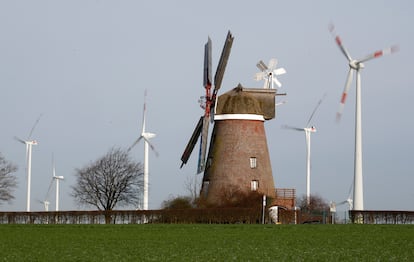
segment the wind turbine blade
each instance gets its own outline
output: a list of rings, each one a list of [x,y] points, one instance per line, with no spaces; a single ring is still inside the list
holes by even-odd
[[[52,173],[53,177],[56,177],[55,165],[54,156],[52,153]]]
[[[220,89],[223,77],[228,60],[230,53],[234,37],[232,35],[230,31],[228,31],[228,32],[220,59],[217,68],[214,80],[214,93],[216,94],[218,89]]]
[[[127,150],[128,153],[132,148],[136,146],[143,137],[144,136],[140,136]]]
[[[255,74],[254,78],[256,81],[260,81],[264,79],[266,75],[266,73],[264,72],[259,72]]]
[[[282,85],[274,75],[272,78],[272,79],[275,84],[280,88]]]
[[[153,150],[156,156],[158,157],[159,155],[158,151],[157,151],[153,145],[148,139],[144,137],[144,139],[148,144],[150,146],[151,150]]]
[[[299,131],[304,131],[304,128],[300,128],[286,125],[282,125],[284,126],[280,126],[284,129],[289,129]]]
[[[342,115],[344,107],[349,89],[350,89],[351,82],[353,75],[353,70],[351,67],[349,70],[347,79],[344,90],[341,97],[340,103],[340,107],[337,113],[337,121],[339,121]]]
[[[26,141],[23,140],[15,136],[14,137],[15,140],[24,144],[26,144]]]
[[[287,103],[287,101],[281,101],[281,102],[274,104],[277,106],[279,106]]]
[[[255,65],[262,71],[262,72],[267,70],[268,68],[265,63],[261,60]]]
[[[45,200],[47,200],[49,196],[51,189],[54,179],[53,176],[49,185],[47,193],[46,192]]]
[[[358,59],[358,63],[362,63],[372,59],[382,57],[380,56],[391,54],[396,52],[400,49],[399,48],[398,46],[391,46],[393,47],[386,48],[382,50],[379,50],[371,54],[370,54],[363,58],[359,60]]]
[[[309,127],[309,125],[315,113],[325,97],[326,97],[326,92],[321,99],[319,101],[313,111],[306,125],[306,127]]]
[[[281,75],[286,73],[286,70],[283,68],[277,68],[279,69],[275,69],[273,72],[274,75]]]
[[[28,139],[29,141],[31,137],[31,136],[34,131],[34,130],[38,123],[42,115],[43,114],[40,114],[33,126],[29,134]]]
[[[342,41],[340,37],[336,34],[334,25],[332,23],[329,27],[329,30],[334,38],[336,43],[340,49],[341,51],[345,56],[348,60],[349,62],[353,60],[352,59],[348,52],[342,43]]]
[[[200,135],[203,123],[204,116],[201,116],[197,124],[189,141],[181,157],[181,159],[182,163],[180,168],[182,168],[183,165],[186,164],[193,150],[198,138]]]
[[[277,59],[273,58],[269,60],[268,68],[271,70],[273,70],[276,66],[278,62]]]
[[[147,91],[145,88],[144,97],[143,113],[142,128],[142,133],[145,133],[146,116],[146,103]]]

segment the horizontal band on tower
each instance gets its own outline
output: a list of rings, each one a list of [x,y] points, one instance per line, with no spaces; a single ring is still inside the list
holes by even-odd
[[[251,114],[221,114],[219,115],[214,115],[214,120],[252,120],[265,121],[263,115]]]

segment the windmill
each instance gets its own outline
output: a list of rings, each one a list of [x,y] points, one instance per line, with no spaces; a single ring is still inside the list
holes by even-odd
[[[275,58],[271,58],[267,66],[261,59],[257,64],[257,67],[262,71],[257,73],[256,73],[254,78],[257,81],[265,80],[264,87],[262,88],[267,89],[274,89],[274,84],[276,84],[279,88],[283,85],[278,81],[279,80],[275,77],[286,73],[286,70],[283,68],[276,68],[278,62]]]
[[[31,130],[27,139],[25,140],[15,137],[16,140],[26,145],[26,160],[27,168],[26,166],[27,178],[27,199],[26,212],[30,212],[31,194],[31,171],[32,151],[32,146],[38,144],[36,140],[31,139],[34,130],[40,119],[41,115],[40,115],[34,124]]]
[[[307,153],[306,158],[306,197],[307,205],[311,204],[310,203],[310,175],[311,163],[310,165],[311,153],[310,149],[311,141],[311,133],[315,133],[317,131],[316,130],[315,126],[310,126],[313,117],[315,114],[318,108],[322,102],[325,96],[325,94],[319,101],[315,108],[314,109],[307,123],[305,128],[301,128],[288,126],[283,126],[283,128],[299,131],[303,131],[305,132],[306,150]]]
[[[361,84],[360,69],[365,68],[363,63],[372,59],[380,57],[384,55],[393,53],[397,51],[399,47],[395,46],[374,52],[360,59],[354,60],[344,46],[340,37],[336,34],[334,26],[332,24],[329,29],[335,39],[336,43],[348,61],[349,69],[345,87],[341,97],[339,110],[337,114],[337,120],[339,121],[342,115],[344,107],[353,76],[354,70],[356,74],[356,97],[355,120],[355,141],[354,164],[354,183],[353,210],[364,210],[363,197],[363,185],[362,162],[362,142],[361,97]]]
[[[205,168],[205,160],[206,156],[209,124],[211,116],[214,112],[215,108],[217,93],[221,86],[225,70],[230,53],[234,37],[232,35],[230,31],[228,32],[218,65],[216,71],[214,79],[214,86],[213,93],[210,92],[213,85],[212,78],[212,64],[211,60],[212,50],[211,52],[212,46],[211,40],[209,37],[204,49],[204,76],[203,85],[206,92],[205,96],[201,100],[202,104],[201,106],[204,110],[204,115],[200,117],[195,129],[182,155],[181,160],[182,161],[181,168],[186,164],[193,150],[198,138],[200,137],[200,148],[197,169],[197,173],[203,172]]]
[[[157,156],[158,156],[158,152],[155,150],[154,146],[150,143],[150,139],[155,138],[156,134],[148,132],[147,133],[145,129],[146,121],[146,97],[147,93],[145,90],[144,98],[143,115],[143,119],[141,135],[138,138],[128,149],[127,151],[130,152],[134,146],[138,144],[143,138],[144,142],[144,182],[143,203],[143,210],[148,210],[148,191],[149,169],[149,162],[148,158],[149,154],[149,147],[154,151]]]

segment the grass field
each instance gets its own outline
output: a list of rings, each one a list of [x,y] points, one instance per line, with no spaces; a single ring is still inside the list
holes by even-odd
[[[149,224],[147,225],[0,225],[0,261],[414,261],[414,225],[201,225],[197,224],[181,225]]]

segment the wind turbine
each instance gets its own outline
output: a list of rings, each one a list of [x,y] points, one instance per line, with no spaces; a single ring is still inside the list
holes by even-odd
[[[155,150],[154,146],[150,143],[150,139],[155,138],[156,134],[148,132],[145,131],[146,109],[146,99],[147,93],[145,90],[144,98],[143,117],[143,121],[141,134],[135,142],[128,148],[128,152],[143,139],[144,141],[144,182],[143,203],[143,210],[148,210],[148,191],[149,169],[149,162],[148,158],[149,152],[149,147],[154,151],[157,156],[158,156],[158,152]]]
[[[17,137],[14,137],[16,140],[26,145],[26,161],[27,165],[26,169],[27,173],[27,199],[26,212],[30,212],[31,194],[31,170],[32,150],[32,146],[38,144],[36,140],[31,140],[31,136],[34,130],[40,119],[41,115],[40,115],[34,124],[31,130],[27,139],[25,140],[21,139]]]
[[[63,180],[65,178],[62,176],[56,176],[56,173],[54,161],[53,160],[53,165],[52,170],[53,174],[51,183],[52,182],[55,181],[56,183],[56,198],[55,202],[56,208],[55,206],[55,211],[59,211],[59,180]],[[50,191],[50,188],[49,189]]]
[[[398,47],[394,46],[374,52],[361,59],[353,60],[344,46],[340,37],[335,32],[335,28],[331,24],[329,30],[335,39],[336,43],[348,61],[349,69],[345,87],[341,97],[339,110],[337,114],[337,120],[339,121],[341,117],[350,86],[354,71],[356,72],[356,96],[355,119],[355,141],[354,164],[354,185],[353,206],[353,210],[364,210],[363,197],[363,185],[362,162],[362,146],[361,101],[361,84],[360,69],[365,68],[363,63],[372,59],[380,57],[384,55],[393,53],[398,51]]]
[[[261,60],[259,61],[256,66],[261,70],[261,72],[256,73],[254,78],[257,81],[265,80],[264,87],[262,88],[267,89],[274,89],[274,84],[275,84],[280,88],[282,85],[275,76],[281,75],[286,73],[286,70],[283,68],[279,68],[275,69],[278,63],[277,59],[273,58],[271,58],[267,67],[266,64]]]
[[[315,113],[326,95],[326,93],[319,101],[315,108],[314,109],[307,123],[305,128],[293,127],[285,125],[281,127],[284,127],[282,128],[290,129],[298,131],[305,131],[306,147],[307,152],[306,157],[306,198],[307,204],[309,207],[310,203],[310,175],[311,163],[310,165],[311,153],[310,149],[311,141],[311,133],[315,133],[317,131],[316,130],[315,126],[311,126],[310,124],[312,119],[315,114]]]

